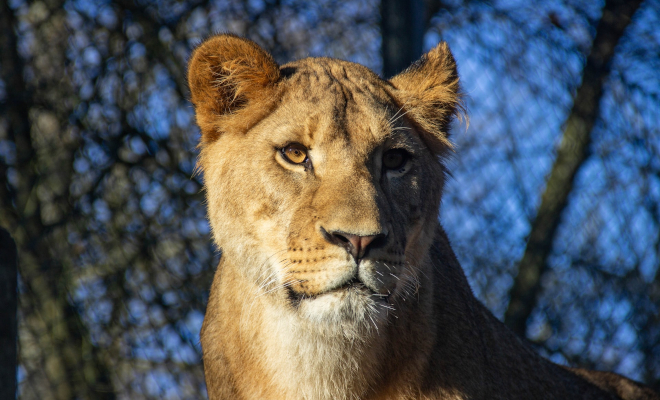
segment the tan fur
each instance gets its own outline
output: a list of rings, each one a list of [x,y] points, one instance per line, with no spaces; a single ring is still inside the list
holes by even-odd
[[[447,132],[450,120],[461,108],[455,62],[446,44],[439,45],[408,70],[386,82],[363,66],[335,59],[309,58],[278,67],[270,55],[249,40],[230,35],[212,36],[193,52],[189,67],[189,82],[202,137],[199,164],[204,175],[209,217],[215,242],[222,250],[222,260],[215,275],[201,336],[208,393],[211,399],[609,399],[619,398],[658,399],[656,395],[633,382],[612,374],[605,379],[580,370],[569,370],[540,358],[487,311],[474,297],[437,218],[446,173],[441,160],[450,149]],[[293,142],[307,147],[309,163],[301,166],[286,161],[281,150]],[[383,166],[384,153],[393,149],[404,149],[412,158],[394,171]],[[350,253],[349,238],[375,236],[365,253]]]

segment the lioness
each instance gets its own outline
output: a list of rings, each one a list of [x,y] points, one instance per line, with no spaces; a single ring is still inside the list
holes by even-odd
[[[446,44],[440,44],[403,73],[386,82],[362,65],[328,58],[309,58],[279,66],[268,53],[251,41],[231,35],[217,35],[200,44],[190,59],[188,79],[201,133],[199,165],[204,174],[209,217],[215,242],[223,251],[213,284],[201,336],[207,387],[210,399],[659,399],[657,395],[633,381],[611,374],[568,369],[541,358],[497,320],[475,297],[439,223],[438,214],[446,171],[442,161],[451,147],[447,132],[450,121],[460,108],[459,85],[455,62]]]

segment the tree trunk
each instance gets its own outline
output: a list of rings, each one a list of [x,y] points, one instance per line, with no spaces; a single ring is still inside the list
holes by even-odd
[[[115,399],[109,368],[89,338],[89,334],[76,307],[71,303],[68,270],[60,260],[68,249],[53,247],[59,235],[66,235],[64,228],[73,214],[72,206],[64,198],[59,205],[63,220],[47,226],[42,220],[41,203],[37,195],[39,185],[53,178],[39,168],[40,159],[33,142],[30,112],[34,111],[32,93],[24,79],[24,63],[17,50],[18,39],[14,30],[19,23],[7,2],[1,2],[0,7],[0,30],[1,77],[11,98],[3,104],[7,122],[9,139],[16,146],[16,159],[12,167],[16,170],[18,177],[15,187],[6,182],[8,165],[0,165],[2,176],[0,206],[0,222],[11,230],[21,255],[20,276],[24,290],[21,294],[21,361],[30,373],[27,379],[46,379],[45,383],[37,388],[27,386],[26,390],[41,390],[36,397],[46,399]],[[54,5],[50,17],[52,22],[59,18],[52,26],[65,27],[62,4]],[[72,151],[66,164],[58,167],[64,176],[73,161]],[[29,346],[23,346],[23,337],[29,338]],[[68,94],[62,93],[62,99]]]
[[[422,56],[423,37],[425,29],[425,3],[421,0],[381,0],[381,23],[383,70],[383,77],[389,78],[402,71]]]
[[[0,227],[0,302],[1,306],[0,311],[0,399],[16,399],[17,346],[17,265],[16,246],[8,232]]]
[[[561,143],[557,151],[557,156],[549,176],[537,215],[533,223],[525,251],[518,268],[518,273],[510,293],[510,301],[505,316],[505,323],[517,334],[524,337],[526,333],[527,320],[537,303],[541,279],[547,268],[547,259],[552,249],[554,236],[560,221],[561,214],[567,204],[567,199],[572,189],[575,176],[580,167],[587,157],[594,123],[599,114],[599,105],[603,91],[603,86],[610,72],[610,65],[617,45],[632,17],[641,4],[642,0],[607,0],[605,4],[582,76],[582,82],[575,97],[573,107],[566,122]]]

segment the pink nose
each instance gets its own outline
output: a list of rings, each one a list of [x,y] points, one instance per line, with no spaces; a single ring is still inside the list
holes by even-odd
[[[356,261],[365,256],[368,247],[372,244],[375,239],[385,237],[385,234],[362,236],[339,231],[335,231],[331,233],[326,233],[326,238],[331,242],[345,248],[353,256]]]
[[[376,235],[368,236],[362,236],[347,234],[342,235],[347,238],[352,246],[351,253],[353,257],[357,259],[363,257],[369,244],[377,237]]]

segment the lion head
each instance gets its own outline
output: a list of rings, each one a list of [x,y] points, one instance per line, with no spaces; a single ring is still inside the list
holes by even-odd
[[[229,34],[210,38],[194,51],[189,68],[190,87],[202,136],[199,166],[203,172],[213,237],[227,259],[241,260],[241,274],[255,286],[256,294],[277,298],[303,318],[336,326],[352,320],[376,324],[385,317],[392,301],[412,294],[423,272],[418,269],[432,242],[445,174],[442,158],[451,147],[447,138],[448,123],[460,107],[456,66],[446,44],[440,44],[410,68],[387,82],[359,64],[327,58],[310,58],[278,66],[269,54],[252,42]]]

